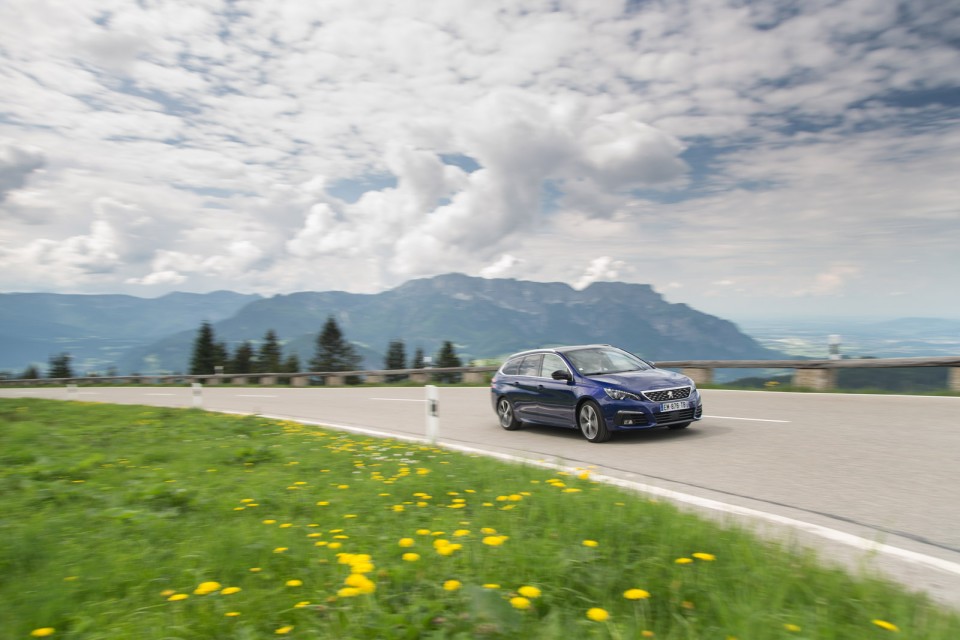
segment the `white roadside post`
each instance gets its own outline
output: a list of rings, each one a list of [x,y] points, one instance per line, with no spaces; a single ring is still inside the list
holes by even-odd
[[[198,408],[202,407],[202,383],[192,383],[192,405],[194,408]]]
[[[434,385],[426,385],[426,438],[430,444],[435,444],[439,429],[439,393],[438,388]]]

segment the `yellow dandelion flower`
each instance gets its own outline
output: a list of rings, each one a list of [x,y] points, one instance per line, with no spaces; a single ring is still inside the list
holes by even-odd
[[[792,623],[787,623],[783,625],[785,630],[792,632],[799,632],[803,629],[800,626]]]
[[[167,600],[172,602],[185,600],[189,597],[187,594],[181,593],[176,593],[167,598]]]
[[[496,529],[491,528],[487,527],[485,527],[481,529],[481,533],[485,535],[493,535],[497,534],[497,533]]]
[[[487,583],[482,585],[483,588],[488,589],[497,589],[501,588],[501,585],[496,583]]]
[[[286,547],[277,547],[279,548],[275,548],[273,552],[276,553],[283,553],[287,551],[289,549]]]
[[[241,615],[241,612],[232,611],[224,614],[226,618],[227,617],[237,617]]]
[[[239,593],[242,589],[238,587],[230,587],[223,589],[221,592],[222,595],[230,595],[234,594]]]
[[[591,620],[597,622],[602,622],[606,621],[609,617],[609,613],[605,610],[601,608],[594,607],[589,609],[586,613],[586,617]]]
[[[404,553],[402,556],[402,560],[409,562],[415,562],[420,559],[420,555],[416,553]]]
[[[597,541],[587,539],[589,540],[583,540],[582,542],[583,546],[589,547],[593,548],[598,547],[599,543]]]
[[[655,633],[653,631],[649,630],[643,630],[641,633],[641,637],[646,638],[651,638],[655,637]]]
[[[461,588],[462,584],[459,580],[448,580],[443,583],[443,589],[447,591],[455,591]]]
[[[689,564],[693,562],[694,561],[690,558],[686,557],[680,557],[682,558],[677,558],[674,562],[677,564]]]
[[[285,585],[289,587],[298,587],[303,585],[302,581],[298,579],[292,579],[286,581]]]
[[[535,598],[540,597],[542,591],[538,588],[533,586],[528,586],[524,585],[518,589],[518,593],[522,596],[529,598]]]
[[[879,619],[875,619],[871,621],[875,625],[886,630],[894,632],[899,632],[900,630],[896,625],[887,621]]]
[[[249,569],[250,572],[255,573],[261,572],[263,570],[259,567],[253,567]]]
[[[331,549],[338,549],[342,547],[342,543],[338,542],[332,542],[327,546]]]
[[[315,504],[318,506],[327,506],[331,503],[328,501],[319,501]]]
[[[173,594],[177,592],[171,589],[168,589],[163,591],[159,594],[163,597],[168,597]]]
[[[274,633],[280,635],[285,635],[290,633],[295,627],[291,625],[287,625],[289,626],[284,626],[276,629]]]
[[[562,491],[564,493],[575,493],[582,492],[582,490],[578,488],[567,488]]]
[[[47,637],[53,635],[55,632],[55,628],[49,627],[39,628],[31,631],[30,635],[33,637]]]
[[[712,554],[700,552],[698,552],[691,555],[695,558],[704,561],[713,561],[717,558]]]
[[[405,511],[405,506],[401,504],[396,504],[398,505],[394,505],[391,507],[392,511],[397,512],[401,512]]]
[[[337,595],[340,597],[355,597],[361,595],[360,589],[355,587],[344,587],[337,591]]]
[[[312,603],[309,601],[303,601],[296,603],[293,608],[303,608],[308,606]]]
[[[461,529],[454,531],[453,536],[456,537],[462,537],[470,535],[470,531],[465,529]]]
[[[494,546],[494,547],[502,545],[505,541],[507,537],[501,536],[487,536],[482,539],[482,543],[489,546]]]
[[[194,594],[201,595],[206,595],[220,590],[222,585],[219,583],[214,581],[202,582],[194,591]]]
[[[398,541],[398,545],[403,548],[411,547],[415,545],[415,540],[412,538],[402,538]]]
[[[509,601],[512,607],[519,610],[524,610],[529,609],[531,605],[531,601],[527,598],[520,596],[515,596],[517,597],[512,597]]]
[[[646,599],[650,597],[650,593],[642,589],[633,588],[635,589],[630,589],[624,592],[624,598],[632,600],[637,600]]]

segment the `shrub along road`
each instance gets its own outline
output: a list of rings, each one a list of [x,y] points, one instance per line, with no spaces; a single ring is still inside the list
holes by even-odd
[[[746,518],[767,534],[785,536],[818,549],[824,557],[855,567],[867,565],[960,609],[960,466],[955,461],[960,446],[960,398],[945,397],[809,394],[704,390],[705,418],[684,431],[652,430],[616,436],[609,444],[590,444],[573,431],[535,427],[507,433],[498,426],[486,388],[441,387],[439,443],[561,465],[595,466],[595,473],[660,492],[681,492],[680,500],[709,516]],[[201,391],[204,409],[259,414],[413,438],[424,438],[425,418],[424,389],[405,387],[307,388],[206,387]],[[191,388],[91,387],[69,393],[64,388],[0,390],[0,397],[25,396],[190,408],[195,400]]]

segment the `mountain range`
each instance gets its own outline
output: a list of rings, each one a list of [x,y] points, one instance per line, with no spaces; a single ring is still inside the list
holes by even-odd
[[[477,278],[456,273],[411,281],[383,293],[303,292],[265,297],[221,291],[204,294],[175,293],[152,299],[120,295],[73,295],[28,293],[0,294],[0,369],[17,374],[32,363],[43,368],[53,354],[71,353],[76,373],[115,371],[121,373],[185,372],[201,322],[211,322],[217,339],[233,347],[247,339],[256,343],[272,328],[283,343],[284,354],[296,353],[305,366],[314,353],[316,337],[328,317],[333,315],[346,338],[353,343],[368,369],[380,369],[390,340],[403,339],[409,358],[418,347],[428,356],[436,353],[445,339],[453,342],[462,361],[500,358],[517,350],[555,344],[611,343],[653,360],[690,359],[775,359],[782,354],[762,346],[729,321],[665,300],[648,285],[598,282],[578,291],[565,284]]]

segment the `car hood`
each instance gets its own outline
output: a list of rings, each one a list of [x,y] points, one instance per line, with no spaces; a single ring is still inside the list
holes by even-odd
[[[671,388],[679,386],[690,385],[691,381],[688,377],[675,372],[659,369],[590,376],[590,379],[600,383],[620,387],[628,390],[645,391],[650,390]]]

